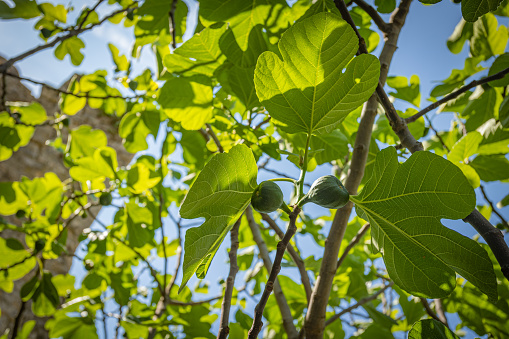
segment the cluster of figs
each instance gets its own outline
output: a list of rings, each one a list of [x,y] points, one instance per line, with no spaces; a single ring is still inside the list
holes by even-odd
[[[327,175],[319,178],[314,182],[306,195],[297,203],[300,207],[310,202],[323,207],[331,209],[337,209],[343,207],[349,200],[349,193],[338,178],[332,175]],[[287,208],[283,198],[283,193],[278,185],[272,181],[263,181],[258,186],[253,193],[251,199],[251,204],[254,209],[261,213],[270,213],[280,209],[286,210]]]

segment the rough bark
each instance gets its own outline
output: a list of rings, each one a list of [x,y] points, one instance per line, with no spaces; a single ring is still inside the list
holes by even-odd
[[[322,338],[325,325],[326,310],[333,280],[335,276],[339,250],[353,206],[351,202],[336,212],[325,246],[320,272],[315,285],[306,317],[305,326],[306,338]],[[352,156],[350,170],[345,183],[346,189],[353,195],[357,194],[357,189],[363,177],[367,159],[373,126],[377,112],[378,101],[375,93],[364,106]],[[403,0],[400,5],[391,16],[390,21],[391,28],[385,36],[385,43],[379,59],[381,64],[380,83],[385,83],[392,58],[397,48],[397,41],[410,6],[411,0]]]

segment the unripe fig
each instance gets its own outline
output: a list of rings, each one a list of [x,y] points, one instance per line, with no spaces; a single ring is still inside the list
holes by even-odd
[[[252,207],[257,211],[261,213],[270,213],[275,211],[282,206],[284,200],[283,193],[280,188],[277,184],[271,181],[265,181],[260,183],[253,193],[252,195],[251,202]]]
[[[301,206],[306,203],[311,202],[323,207],[331,209],[337,209],[343,207],[349,200],[349,193],[340,181],[339,179],[332,175],[328,175],[319,178],[313,183],[309,191],[299,204]]]
[[[99,201],[102,206],[107,206],[111,205],[112,201],[112,196],[110,193],[106,192],[107,193],[102,193],[100,197],[99,196]]]

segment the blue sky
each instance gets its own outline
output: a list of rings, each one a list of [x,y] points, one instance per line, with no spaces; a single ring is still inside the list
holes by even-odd
[[[400,75],[408,77],[414,74],[419,75],[421,86],[421,108],[427,105],[426,98],[437,81],[447,78],[453,68],[463,69],[464,58],[468,55],[467,47],[458,55],[453,54],[447,49],[446,41],[461,17],[460,6],[448,0],[432,6],[426,6],[416,1],[412,3],[408,17],[399,39],[398,48],[390,68],[389,75]],[[86,57],[79,67],[73,66],[68,57],[62,61],[55,58],[51,48],[15,64],[21,75],[59,87],[65,81],[74,73],[88,73],[100,69],[114,70],[107,44],[111,42],[119,48],[121,53],[129,55],[133,39],[133,30],[109,23],[82,35],[86,45],[82,51]],[[0,55],[8,58],[19,54],[42,43],[33,27],[35,20],[23,21],[0,21]],[[227,274],[226,253],[229,243],[228,238],[222,245],[209,271],[220,274],[206,276],[212,285]],[[133,72],[135,76],[146,68],[155,66],[155,60],[147,46],[142,53],[141,58],[133,63]],[[495,184],[486,184],[491,199],[496,203],[508,193],[507,184]],[[447,221],[447,225],[468,236],[472,236],[476,233],[470,226],[460,221],[456,222]],[[447,114],[435,115],[431,113],[435,127],[448,130],[451,115]],[[307,175],[307,182],[311,182],[320,176],[330,173],[330,167],[324,166]],[[91,6],[96,1],[72,1],[72,5],[78,9],[86,5]],[[297,176],[298,172],[295,166],[288,162],[284,165],[289,174]],[[107,222],[115,211],[110,209],[101,213],[101,217]],[[197,7],[193,1],[186,0],[192,14],[196,13]],[[174,235],[174,226],[168,222],[166,234]],[[306,255],[319,255],[315,248],[304,251]],[[108,7],[104,5],[98,8],[100,13],[107,13]],[[40,88],[27,84],[37,96]],[[509,219],[509,207],[500,212]],[[151,154],[157,154],[156,146],[146,151]],[[49,1],[66,5],[70,1]],[[82,271],[76,266],[72,269],[79,275]],[[187,21],[189,26],[194,27],[195,23]],[[272,177],[264,173],[262,179]],[[191,286],[197,281],[193,280],[189,282]],[[305,242],[304,237],[300,242],[301,246]],[[191,37],[189,31],[184,38]],[[380,47],[373,54],[378,55]],[[211,294],[218,291],[211,289]],[[396,102],[397,107],[402,102]]]

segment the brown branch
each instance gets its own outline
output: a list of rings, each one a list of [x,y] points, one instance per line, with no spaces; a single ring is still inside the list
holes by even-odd
[[[165,285],[164,295],[161,296],[156,306],[156,309],[154,313],[153,320],[159,319],[164,313],[168,304],[170,304],[171,299],[171,291],[176,281],[177,276],[181,266],[182,248],[181,224],[181,220],[177,221],[171,214],[167,214],[170,218],[177,227],[177,238],[179,243],[178,247],[176,251],[177,256],[176,265],[174,273],[169,282],[168,285]],[[152,326],[149,330],[149,334],[148,338],[153,339],[157,333],[156,328]],[[164,242],[164,236],[163,239]]]
[[[445,321],[434,312],[429,303],[427,300],[427,299],[421,297],[420,300],[421,304],[423,305],[425,309],[427,314],[432,318],[440,322],[446,326],[448,328],[449,328],[446,318]],[[445,314],[444,317],[445,318]]]
[[[437,315],[442,323],[447,327],[449,328],[448,322],[444,311],[443,306],[442,299],[436,298],[438,299],[434,299],[435,310]]]
[[[509,281],[509,249],[504,239],[503,233],[492,225],[476,208],[472,213],[462,220],[467,222],[473,226],[486,242],[492,251],[500,265],[503,274]]]
[[[211,125],[207,123],[206,126],[206,131],[210,136],[213,140],[217,147],[219,153],[224,153],[224,150],[217,136],[212,129]]]
[[[342,255],[339,259],[336,266],[336,270],[338,270],[342,263],[346,258],[350,251],[360,240],[367,231],[369,229],[370,225],[369,223],[364,224],[362,227],[350,242],[345,249],[343,254]]]
[[[253,129],[256,130],[258,129],[263,125],[267,123],[271,120],[271,119],[270,115],[269,117],[265,119],[256,125]]]
[[[239,246],[238,234],[242,216],[237,221],[234,225],[230,232],[231,244],[231,248],[229,252],[230,265],[230,269],[228,277],[226,281],[226,286],[222,303],[221,310],[220,327],[218,332],[217,339],[227,339],[229,332],[229,317],[231,305],[231,300],[234,288],[235,278],[239,270],[237,263],[237,253]]]
[[[58,43],[80,34],[84,32],[92,29],[104,23],[104,22],[120,13],[127,12],[134,10],[138,6],[137,1],[127,7],[113,12],[106,16],[98,22],[86,27],[74,30],[75,29],[71,29],[67,34],[57,37],[50,42],[33,48],[8,60],[2,64],[0,64],[0,73],[3,73],[9,68],[17,62],[26,58],[36,53],[54,46]]]
[[[480,85],[496,80],[501,79],[507,74],[509,74],[509,67],[499,72],[479,80],[475,80],[437,101],[428,106],[417,113],[405,119],[406,123],[410,123],[415,121],[419,118],[424,115],[428,112],[436,108],[442,104],[454,99],[460,95],[473,88]]]
[[[353,205],[350,201],[342,209],[337,210],[328,235],[323,254],[319,275],[316,281],[305,321],[305,330],[307,338],[322,338],[328,301],[336,271],[336,266],[340,247],[349,219]],[[373,125],[377,114],[378,102],[375,93],[364,106],[353,150],[349,172],[344,185],[351,195],[357,194],[357,189],[363,177],[369,151]],[[381,64],[380,83],[384,85],[390,64],[397,47],[397,43],[401,29],[404,24],[411,0],[402,0],[399,6],[390,17],[391,30],[387,35],[386,40],[379,58]]]
[[[276,278],[274,285],[274,290],[276,301],[279,307],[282,316],[283,326],[289,339],[297,338],[298,334],[294,324],[292,314],[278,280]],[[272,271],[272,264],[267,247],[262,237],[258,224],[255,222],[251,206],[250,206],[245,210],[245,215],[252,233],[253,239],[257,245],[261,257],[268,272]]]
[[[21,320],[26,304],[26,302],[24,301],[22,301],[20,309],[15,319],[12,331],[12,334],[11,339],[13,339],[17,338],[17,335],[18,333]]]
[[[300,208],[297,206],[289,215],[289,224],[286,232],[282,240],[278,242],[276,254],[269,277],[259,302],[255,308],[255,312],[252,326],[248,333],[248,338],[252,339],[256,339],[263,325],[262,318],[264,309],[270,295],[274,287],[274,283],[278,274],[281,269],[281,264],[284,253],[291,239],[296,232],[297,229],[296,224],[296,220],[300,212]]]
[[[385,22],[383,19],[379,14],[376,9],[374,9],[371,5],[367,4],[364,0],[353,0],[353,4],[354,3],[366,12],[373,20],[373,21],[382,32],[387,33],[389,32],[391,28],[391,24]]]
[[[171,8],[169,12],[169,16],[170,20],[169,25],[170,23],[169,32],[172,37],[172,46],[175,50],[176,46],[176,38],[175,19],[175,13],[177,5],[178,0],[173,0],[172,3]]]
[[[442,145],[443,145],[444,149],[448,151],[446,152],[450,152],[450,150],[448,146],[447,146],[442,138],[439,134],[438,131],[435,130],[432,124],[430,119],[426,116],[425,117],[428,122],[428,125],[430,129],[434,132],[437,137]]]
[[[91,13],[97,9],[97,7],[105,0],[99,0],[92,8],[88,10],[83,19],[83,20],[79,23],[78,30],[82,28],[88,18]]]
[[[49,85],[43,82],[38,81],[24,77],[22,77],[16,74],[5,71],[4,74],[11,77],[30,82],[37,85],[41,85],[53,91],[63,94],[67,95],[71,95],[78,98],[97,99],[105,99],[116,98],[125,100],[138,99],[144,95],[139,95],[131,97],[126,97],[118,95],[94,96],[87,93],[82,94],[70,92],[70,91],[59,89],[55,87]]]
[[[290,244],[287,245],[287,250],[298,269],[301,277],[301,282],[304,287],[307,299],[308,305],[311,297],[312,289],[309,277],[306,270],[304,261],[303,260],[296,249]],[[270,227],[275,231],[280,239],[284,239],[284,233],[279,227],[275,221],[268,215],[264,213],[261,214],[263,220],[267,222]]]
[[[484,185],[480,185],[480,189],[485,199],[491,207],[493,212],[494,213],[495,213],[502,222],[506,228],[509,227],[509,225],[507,221],[505,219],[498,211],[498,210],[493,203],[488,197],[484,187],[482,186]]]
[[[338,319],[343,315],[350,312],[355,309],[373,300],[374,300],[387,289],[391,287],[391,286],[395,283],[391,282],[390,283],[386,285],[374,294],[368,297],[363,298],[360,300],[355,304],[345,309],[329,318],[325,323],[325,327],[331,324]]]

